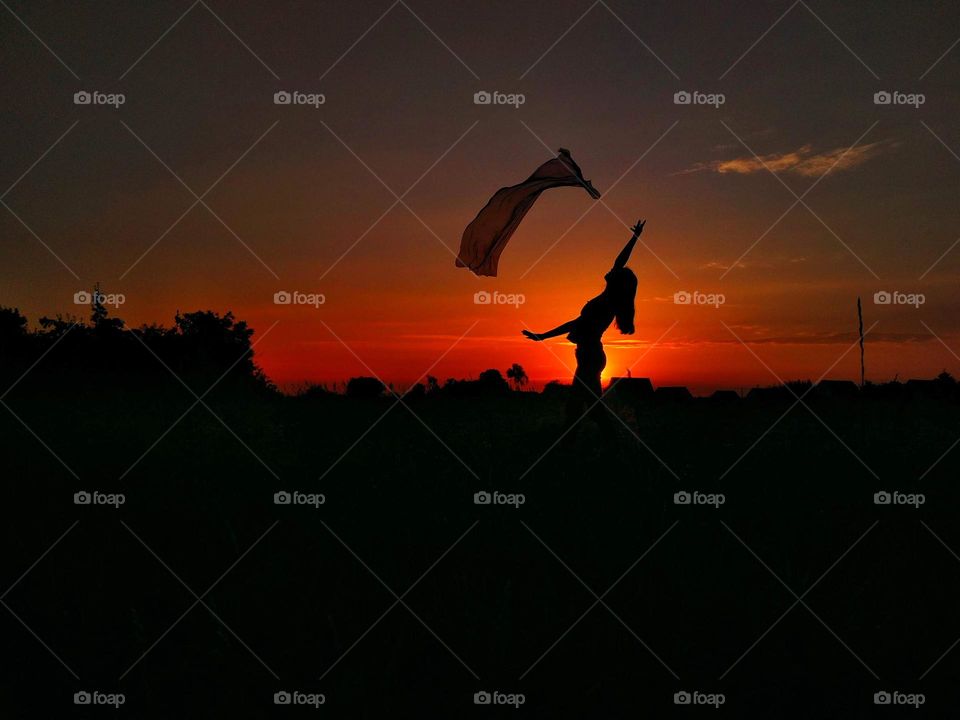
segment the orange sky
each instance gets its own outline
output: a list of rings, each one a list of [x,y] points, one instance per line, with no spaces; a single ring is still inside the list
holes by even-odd
[[[422,2],[417,12],[443,44],[399,6],[344,55],[384,9],[277,4],[269,18],[252,8],[233,6],[224,16],[247,49],[207,12],[192,13],[140,61],[134,62],[173,20],[162,7],[138,14],[77,6],[58,16],[24,10],[26,19],[80,77],[79,81],[15,22],[3,25],[3,59],[14,71],[0,81],[7,107],[1,177],[9,210],[0,211],[0,304],[17,306],[30,317],[86,311],[71,304],[73,293],[95,283],[127,297],[118,313],[130,323],[166,322],[179,310],[231,310],[258,330],[257,361],[280,384],[339,381],[370,372],[403,386],[428,371],[442,380],[521,363],[536,384],[570,377],[574,349],[562,339],[534,345],[520,336],[521,329],[545,330],[576,316],[584,302],[602,289],[602,279],[639,216],[649,222],[630,264],[638,276],[637,333],[625,339],[612,328],[606,336],[609,375],[650,376],[656,384],[685,384],[697,391],[777,382],[734,333],[783,379],[831,377],[858,377],[858,351],[842,356],[854,340],[856,296],[862,295],[867,328],[867,378],[880,380],[960,371],[960,343],[960,250],[947,251],[957,239],[958,135],[960,50],[931,65],[953,41],[947,10],[865,17],[844,7],[825,17],[855,55],[806,12],[793,12],[739,62],[731,65],[783,11],[772,6],[747,23],[734,9],[686,2],[617,9],[625,27],[599,5],[538,62],[534,63],[583,12],[580,3],[553,2],[541,9],[493,2],[475,8],[468,28],[447,3]],[[574,187],[542,195],[501,257],[499,278],[478,278],[452,264],[462,230],[496,189],[522,180],[559,147],[567,147],[604,197],[599,204]],[[72,94],[83,87],[127,94],[121,109],[73,105]],[[273,93],[284,88],[326,93],[321,108],[273,105]],[[874,105],[874,92],[894,88],[926,94],[921,108]],[[685,89],[726,94],[721,108],[676,105],[673,94]],[[521,108],[474,105],[480,88],[526,94]],[[320,308],[273,304],[280,289],[325,295]],[[874,305],[874,292],[924,293],[922,307]],[[724,294],[720,308],[675,305],[676,291]],[[524,294],[521,307],[475,305],[477,291]],[[121,41],[107,54],[95,39],[105,28]]]

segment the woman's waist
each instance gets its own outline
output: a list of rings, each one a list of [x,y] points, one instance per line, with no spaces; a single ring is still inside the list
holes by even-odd
[[[603,330],[590,330],[578,329],[568,334],[567,339],[579,347],[602,347],[602,340]]]
[[[605,356],[602,343],[599,340],[595,341],[590,340],[585,342],[583,341],[576,343],[575,355],[579,358],[588,357]]]

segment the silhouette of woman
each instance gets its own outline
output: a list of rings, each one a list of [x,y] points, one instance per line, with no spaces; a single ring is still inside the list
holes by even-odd
[[[612,268],[605,276],[606,286],[602,293],[587,302],[578,317],[544,333],[534,333],[523,329],[523,335],[532,340],[539,341],[565,334],[576,346],[575,354],[577,365],[566,413],[568,427],[577,422],[584,414],[583,406],[606,434],[611,430],[610,419],[599,402],[602,393],[601,373],[607,363],[601,340],[603,334],[614,320],[621,334],[633,334],[637,280],[636,275],[625,266],[646,222],[640,220],[632,229],[633,235],[617,257]]]

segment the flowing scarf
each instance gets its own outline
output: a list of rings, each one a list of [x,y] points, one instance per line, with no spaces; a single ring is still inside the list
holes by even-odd
[[[457,267],[466,267],[479,276],[496,276],[499,258],[505,247],[522,220],[542,192],[550,188],[566,186],[582,186],[595,200],[601,195],[592,185],[589,180],[585,180],[579,167],[573,160],[568,150],[561,148],[557,157],[540,165],[528,179],[517,185],[502,188],[495,193],[464,231],[456,264]]]

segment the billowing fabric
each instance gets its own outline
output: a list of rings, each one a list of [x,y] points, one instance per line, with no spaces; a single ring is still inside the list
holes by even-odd
[[[463,232],[456,267],[467,267],[479,276],[497,276],[499,257],[523,218],[543,191],[550,188],[565,186],[582,186],[595,200],[601,196],[582,175],[581,170],[573,160],[568,150],[561,148],[557,157],[544,163],[523,183],[499,189]]]

